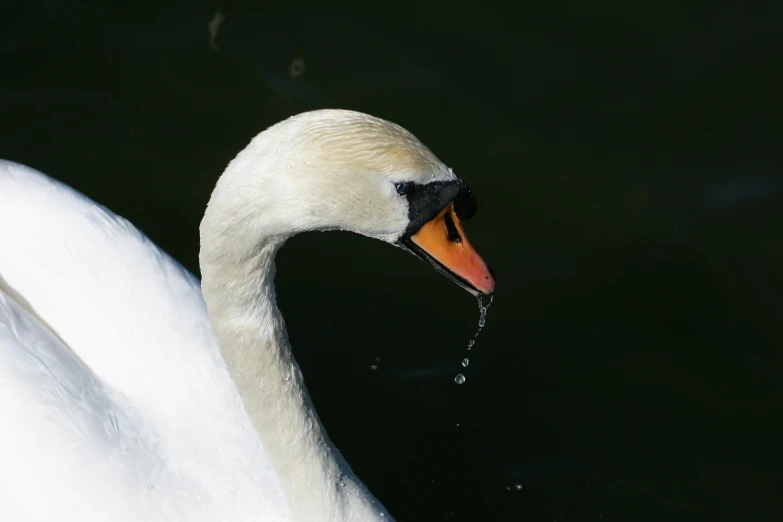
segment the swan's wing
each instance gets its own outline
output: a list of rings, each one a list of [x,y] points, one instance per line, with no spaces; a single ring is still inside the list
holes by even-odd
[[[15,293],[26,308],[40,318],[101,379],[136,402],[152,406],[162,415],[178,415],[181,408],[203,407],[206,393],[195,384],[212,377],[203,370],[219,364],[219,355],[213,338],[198,281],[125,220],[66,186],[34,170],[15,163],[0,161],[0,275],[7,291]],[[177,376],[187,376],[182,383]],[[192,379],[187,372],[196,372]]]
[[[63,372],[78,386],[95,386],[94,401],[115,404],[107,397],[121,396],[143,425],[141,447],[155,448],[150,465],[164,465],[171,482],[152,480],[152,491],[163,491],[167,499],[175,499],[178,488],[186,494],[192,487],[199,491],[197,498],[215,506],[237,504],[246,513],[260,513],[269,520],[284,520],[287,509],[279,482],[256,436],[220,355],[209,321],[198,281],[125,220],[64,185],[28,167],[0,159],[0,289],[13,299],[15,309],[37,324],[34,337],[6,336],[0,348],[14,357],[29,342],[40,342],[40,349],[70,354],[73,360],[63,363]],[[28,415],[12,421],[31,430],[33,416],[40,421],[42,397],[24,396],[35,405]],[[64,422],[77,412],[66,409],[53,423]],[[90,469],[91,464],[77,453],[74,462]],[[69,443],[64,442],[50,453],[57,458]],[[11,382],[16,386],[24,379],[24,371]],[[116,450],[121,444],[113,438],[108,444]],[[106,415],[95,416],[97,425],[105,421]],[[0,464],[0,476],[9,476]],[[190,504],[200,504],[191,497]]]
[[[146,500],[139,495],[145,489],[137,487],[146,471],[166,468],[155,460],[155,454],[144,447],[144,438],[137,435],[134,423],[130,421],[128,406],[118,397],[115,401],[96,377],[49,331],[8,295],[0,290],[0,407],[3,419],[0,435],[0,460],[3,470],[0,475],[0,520],[55,520],[70,512],[92,521],[90,514],[122,513],[123,520],[142,514]]]

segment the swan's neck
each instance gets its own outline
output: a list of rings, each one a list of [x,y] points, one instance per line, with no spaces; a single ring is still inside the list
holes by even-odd
[[[209,249],[202,244],[201,258],[204,295],[224,359],[246,409],[279,477],[291,511],[297,521],[391,520],[391,518],[354,475],[347,464],[328,438],[310,400],[299,368],[293,357],[283,319],[276,304],[274,284],[274,257],[285,240],[274,238],[258,242],[249,251],[241,251],[236,242],[219,235],[212,237],[213,243]]]

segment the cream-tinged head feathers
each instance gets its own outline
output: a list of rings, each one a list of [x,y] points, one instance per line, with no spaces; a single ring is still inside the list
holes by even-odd
[[[423,183],[456,179],[450,170],[412,134],[396,124],[358,112],[343,110],[320,110],[296,115],[273,126],[261,133],[231,162],[218,182],[202,225],[202,245],[206,244],[204,234],[252,234],[245,239],[278,237],[282,240],[298,232],[335,229],[347,230],[391,242],[401,238],[408,224],[408,202],[395,191],[395,183],[409,181]]]

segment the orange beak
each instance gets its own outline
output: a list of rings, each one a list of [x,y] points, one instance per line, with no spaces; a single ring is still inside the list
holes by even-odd
[[[455,204],[451,203],[434,218],[426,223],[413,235],[404,242],[404,246],[458,284],[476,296],[493,293],[495,288],[495,279],[490,269],[469,242],[454,208]]]

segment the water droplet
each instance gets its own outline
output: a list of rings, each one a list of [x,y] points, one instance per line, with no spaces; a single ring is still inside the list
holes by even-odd
[[[487,296],[479,295],[477,298],[480,314],[477,330],[472,339],[470,339],[467,345],[467,349],[469,352],[475,344],[478,336],[481,332],[486,323],[486,319],[487,311],[492,303],[495,295],[489,295],[489,300],[485,306],[483,298]],[[460,374],[455,378],[455,382],[461,384],[465,381],[465,377]],[[464,358],[461,363],[463,367],[467,367],[469,364],[469,358]]]
[[[524,487],[520,484],[515,484],[515,489],[518,491],[522,489]]]

